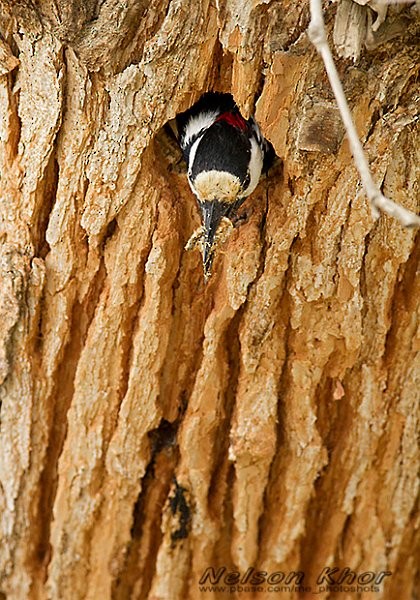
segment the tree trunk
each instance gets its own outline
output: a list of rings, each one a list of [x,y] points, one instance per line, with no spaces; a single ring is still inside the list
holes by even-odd
[[[347,586],[343,598],[368,598],[367,588],[377,587],[375,598],[413,598],[417,476],[416,425],[419,367],[416,356],[418,294],[416,234],[385,215],[374,223],[358,179],[323,66],[305,33],[309,20],[307,2],[175,0],[0,1],[0,175],[1,180],[0,361],[1,427],[0,448],[1,598],[70,600],[231,598],[230,585],[244,598],[338,598],[327,584]],[[411,5],[392,9],[376,32],[371,8],[346,1],[327,9],[326,19],[348,99],[375,178],[389,198],[417,211],[419,169],[418,111],[419,22]],[[182,249],[200,220],[178,147],[163,126],[209,89],[231,92],[245,116],[256,110],[256,118],[281,158],[245,204],[247,219],[235,230],[216,259],[210,283],[204,285],[200,254]]]

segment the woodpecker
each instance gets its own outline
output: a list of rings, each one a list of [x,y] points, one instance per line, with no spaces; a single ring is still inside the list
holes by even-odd
[[[233,227],[232,221],[243,202],[256,189],[262,170],[268,169],[274,157],[274,148],[262,135],[259,127],[253,117],[246,120],[241,114],[231,94],[208,92],[202,96],[198,102],[177,117],[178,138],[188,169],[188,180],[191,188],[197,199],[202,218],[202,226],[191,237],[185,248],[190,249],[198,245],[202,253],[205,281],[210,275],[216,247],[227,237]]]

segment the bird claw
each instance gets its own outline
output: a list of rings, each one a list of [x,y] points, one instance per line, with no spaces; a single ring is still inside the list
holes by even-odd
[[[250,207],[245,209],[239,214],[235,214],[232,218],[231,221],[234,228],[236,228],[243,224],[248,222],[249,218],[253,213],[253,209],[254,208]]]

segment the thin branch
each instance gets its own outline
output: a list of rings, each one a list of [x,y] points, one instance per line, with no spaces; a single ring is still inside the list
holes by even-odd
[[[392,201],[383,195],[373,180],[365,154],[358,136],[337,70],[327,41],[322,11],[321,0],[310,0],[311,21],[308,28],[308,36],[322,57],[329,80],[334,93],[347,134],[355,163],[360,175],[363,187],[371,205],[373,217],[378,218],[381,210],[399,220],[405,227],[420,227],[420,219],[417,215]]]

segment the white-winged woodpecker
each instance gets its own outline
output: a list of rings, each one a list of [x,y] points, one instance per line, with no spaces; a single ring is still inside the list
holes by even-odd
[[[274,157],[273,147],[263,136],[253,117],[247,120],[243,118],[231,95],[212,92],[205,94],[188,110],[177,117],[177,125],[179,140],[188,168],[188,181],[197,199],[202,215],[203,227],[192,235],[187,248],[199,245],[202,251],[205,279],[209,278],[218,237],[222,237],[223,225],[232,227],[231,220],[244,201],[256,188],[262,171],[269,167]]]

